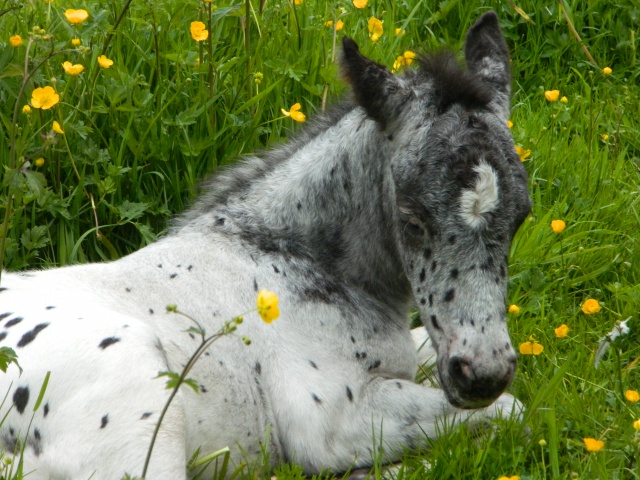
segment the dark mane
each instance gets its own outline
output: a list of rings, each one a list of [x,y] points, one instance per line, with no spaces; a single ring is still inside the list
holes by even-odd
[[[172,226],[177,228],[209,212],[217,206],[226,204],[229,198],[245,190],[258,179],[263,177],[276,166],[285,161],[306,144],[338,122],[344,116],[356,107],[351,102],[342,102],[330,108],[327,113],[315,116],[299,131],[283,143],[273,148],[258,152],[244,158],[235,163],[220,168],[201,182],[198,188],[198,196],[191,206],[181,215],[175,219]]]
[[[253,183],[264,176],[279,164],[285,161],[306,144],[335,124],[355,107],[354,103],[348,101],[337,104],[325,114],[316,116],[303,128],[284,143],[274,148],[247,157],[231,165],[223,167],[203,181],[199,186],[198,196],[192,206],[188,209],[173,222],[173,227],[178,228],[221,205],[225,205],[230,197],[239,195]],[[418,83],[433,82],[434,93],[432,99],[440,112],[444,112],[452,105],[458,103],[469,109],[485,108],[492,97],[488,86],[480,79],[467,71],[450,51],[442,50],[431,54],[421,55],[417,58],[419,69],[413,71],[409,70],[406,75],[415,79]]]
[[[418,56],[417,60],[420,66],[417,74],[422,81],[432,81],[434,85],[434,92],[433,99],[441,112],[445,111],[453,104],[458,103],[469,109],[483,108],[487,106],[492,98],[491,90],[483,81],[466,70],[456,58],[453,52],[446,50],[442,50],[432,53]]]

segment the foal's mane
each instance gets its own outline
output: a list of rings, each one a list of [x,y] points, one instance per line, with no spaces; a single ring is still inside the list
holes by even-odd
[[[469,72],[457,59],[455,53],[445,48],[431,53],[417,56],[420,69],[406,73],[408,77],[415,77],[419,83],[432,81],[434,92],[433,99],[439,111],[444,112],[453,104],[460,104],[467,109],[481,109],[486,107],[492,99],[491,89],[478,77]]]
[[[284,143],[274,148],[245,157],[239,162],[221,168],[199,185],[199,194],[193,205],[189,208],[173,222],[173,227],[178,228],[210,212],[218,206],[226,204],[230,197],[243,191],[254,182],[263,177],[279,164],[285,161],[320,134],[334,125],[344,116],[357,106],[353,101],[345,101],[334,106],[326,113],[315,117],[303,128]],[[402,75],[418,84],[432,82],[434,92],[432,98],[439,112],[444,112],[452,105],[458,103],[469,109],[485,108],[491,99],[490,90],[480,79],[466,70],[456,58],[454,53],[448,50],[440,50],[433,53],[417,56],[419,68],[415,70],[408,70]]]
[[[333,106],[325,113],[314,117],[301,129],[283,143],[275,147],[246,156],[236,163],[224,166],[200,183],[198,188],[199,194],[193,205],[174,221],[174,227],[179,227],[209,212],[218,206],[226,204],[229,197],[244,190],[251,184],[265,175],[279,164],[285,161],[305,145],[337,123],[343,117],[357,106],[351,101],[344,101]]]

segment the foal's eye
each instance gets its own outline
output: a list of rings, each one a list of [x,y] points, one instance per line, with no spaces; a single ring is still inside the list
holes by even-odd
[[[424,230],[422,222],[417,218],[413,216],[410,216],[405,219],[406,223],[405,226],[405,230],[409,233],[413,235],[420,235],[424,234]]]

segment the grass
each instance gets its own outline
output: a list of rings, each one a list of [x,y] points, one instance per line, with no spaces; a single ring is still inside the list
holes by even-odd
[[[444,0],[372,1],[361,11],[348,2],[219,1],[96,2],[1,0],[0,7],[0,164],[3,168],[0,201],[5,269],[20,269],[114,259],[146,245],[163,232],[173,214],[182,211],[196,193],[199,179],[241,155],[276,144],[300,126],[279,112],[299,101],[306,116],[317,115],[326,103],[335,102],[346,90],[336,74],[336,39],[325,21],[343,19],[343,34],[354,37],[367,55],[390,67],[403,51],[461,45],[464,31],[485,9],[496,9],[513,55],[513,132],[516,143],[531,151],[527,164],[534,210],[513,241],[508,301],[521,307],[518,315],[510,314],[510,329],[515,345],[533,339],[545,347],[540,356],[522,355],[512,392],[527,405],[526,427],[505,421],[493,435],[473,439],[466,428],[443,432],[427,452],[408,454],[396,478],[487,479],[516,475],[523,479],[568,478],[640,478],[640,436],[631,424],[640,417],[640,405],[625,400],[625,390],[639,390],[640,232],[640,62],[636,55],[640,10],[635,0],[550,1]],[[53,109],[21,113],[34,88],[52,85],[62,98]],[[617,340],[596,370],[593,365],[599,338],[628,317],[632,333]],[[374,44],[368,39],[367,19],[374,15],[384,21],[385,34]],[[66,8],[87,8],[90,18],[74,27],[62,15]],[[189,36],[189,23],[204,20],[211,35],[199,44]],[[579,308],[588,297],[600,301],[601,312],[587,316]],[[66,60],[86,66],[79,76],[65,75],[60,64]],[[604,439],[604,450],[587,453],[582,438]],[[282,466],[276,472],[285,479],[302,476],[296,466]],[[567,102],[546,102],[544,91],[557,89]],[[552,219],[564,219],[567,229],[555,235],[549,226]],[[115,63],[110,69],[99,68],[96,58],[103,53]],[[568,18],[595,62],[591,64],[570,28]],[[570,328],[568,338],[557,339],[553,330],[564,323]],[[18,48],[9,45],[9,36],[19,34],[24,42]],[[52,133],[53,119],[61,124],[65,135]],[[394,36],[394,28],[406,29],[406,35]],[[82,40],[77,48],[68,43],[73,37]],[[602,75],[604,66],[613,68],[612,75]],[[432,467],[427,470],[419,459],[426,458]],[[31,62],[25,67],[27,43]]]

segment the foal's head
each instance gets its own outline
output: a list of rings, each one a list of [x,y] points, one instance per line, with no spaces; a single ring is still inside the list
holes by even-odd
[[[513,378],[516,366],[516,356],[507,331],[505,312],[508,258],[511,240],[530,210],[526,172],[517,154],[507,125],[510,96],[509,53],[493,12],[483,15],[467,33],[465,53],[468,70],[462,69],[450,53],[421,58],[419,69],[400,76],[393,75],[383,67],[362,56],[353,40],[344,40],[343,67],[359,104],[378,122],[389,143],[389,163],[395,190],[395,229],[404,269],[426,327],[437,349],[440,381],[451,404],[465,408],[474,408],[488,405],[503,392]]]

